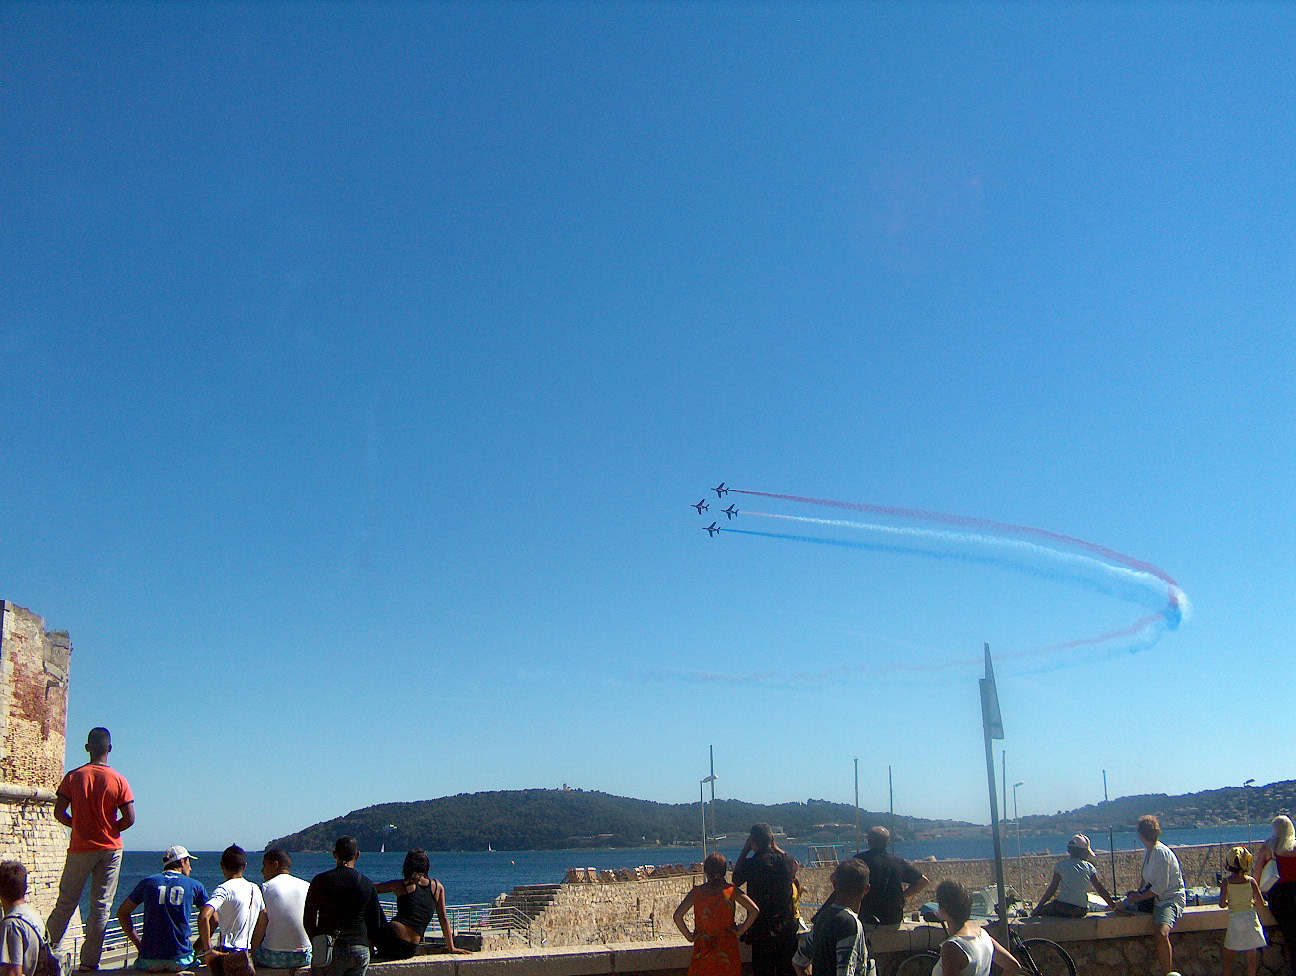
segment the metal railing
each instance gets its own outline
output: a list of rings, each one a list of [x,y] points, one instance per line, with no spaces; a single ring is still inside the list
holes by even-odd
[[[455,933],[528,933],[532,922],[531,917],[515,906],[497,906],[489,902],[447,906],[447,916]],[[128,967],[135,957],[135,949],[122,930],[117,918],[112,916],[105,927],[102,968]],[[76,965],[84,935],[84,924],[69,924],[62,942],[67,972],[71,972]],[[379,897],[387,919],[395,915],[395,899]],[[434,918],[425,937],[425,941],[434,934],[444,939],[438,919]],[[191,931],[196,934],[198,911],[190,916]]]

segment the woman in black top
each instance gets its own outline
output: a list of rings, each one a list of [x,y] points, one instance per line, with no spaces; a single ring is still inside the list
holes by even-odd
[[[453,932],[446,911],[444,886],[429,876],[430,864],[428,856],[422,849],[414,849],[407,853],[402,870],[403,878],[374,885],[377,893],[397,893],[396,914],[373,935],[377,957],[389,960],[410,958],[415,954],[435,910],[444,936],[448,953],[466,954],[467,950],[455,948]]]

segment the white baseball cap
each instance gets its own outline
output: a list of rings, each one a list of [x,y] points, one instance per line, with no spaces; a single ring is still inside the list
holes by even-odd
[[[185,847],[176,845],[168,848],[163,855],[163,865],[165,865],[178,862],[183,859],[198,860]]]

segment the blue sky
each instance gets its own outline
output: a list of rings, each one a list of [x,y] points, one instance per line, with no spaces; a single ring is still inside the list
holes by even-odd
[[[0,9],[0,177],[5,457],[0,594],[74,637],[69,762],[90,725],[109,725],[140,802],[133,847],[250,845],[370,803],[569,783],[669,803],[690,801],[714,743],[720,794],[758,801],[851,797],[853,757],[860,756],[862,805],[884,809],[890,764],[900,813],[988,820],[974,663],[985,640],[1005,656],[999,672],[1009,770],[1024,812],[1053,812],[1117,794],[1185,791],[1293,776],[1286,736],[1268,735],[1267,700],[1286,694],[1294,568],[1293,246],[1296,14],[1281,4],[13,4]],[[702,531],[690,504],[721,480],[742,488],[982,516],[1088,539],[1166,569],[1193,601],[1193,616],[1152,647],[1009,656],[1119,628],[1147,611],[1077,584],[994,565]],[[229,809],[230,784],[244,784],[245,808]],[[782,530],[742,514],[733,527]]]

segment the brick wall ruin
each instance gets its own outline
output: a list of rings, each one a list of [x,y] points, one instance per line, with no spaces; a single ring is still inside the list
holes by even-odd
[[[0,837],[4,837],[3,858],[23,861],[29,872],[29,899],[44,916],[53,907],[68,841],[67,830],[53,818],[54,797],[63,773],[71,645],[67,632],[46,631],[42,617],[10,602],[0,601]]]

